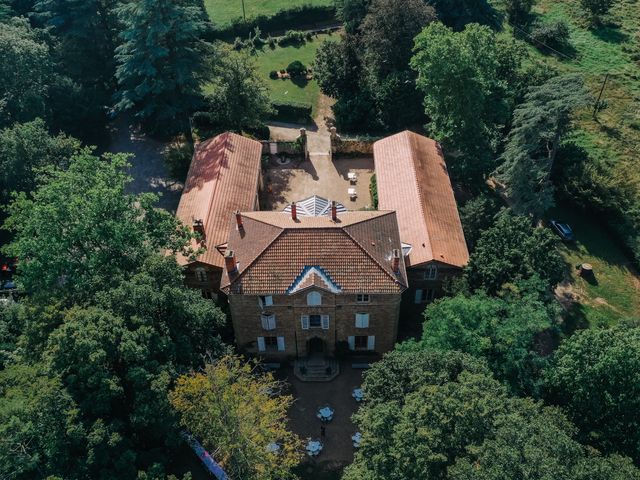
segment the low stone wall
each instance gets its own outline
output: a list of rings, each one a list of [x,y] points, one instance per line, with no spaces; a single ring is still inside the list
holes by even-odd
[[[335,127],[330,128],[331,144],[331,150],[333,155],[350,156],[373,156],[373,144],[380,138],[356,138],[352,139],[344,138],[337,134]]]
[[[306,131],[303,127],[300,131],[300,136],[294,141],[285,141],[265,140],[261,141],[262,145],[262,155],[272,155],[303,156],[308,159],[308,156]]]

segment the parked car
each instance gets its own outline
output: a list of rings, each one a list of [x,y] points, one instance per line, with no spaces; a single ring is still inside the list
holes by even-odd
[[[551,227],[560,237],[564,241],[574,241],[575,237],[573,232],[571,228],[568,224],[560,222],[556,220],[551,220],[550,223]]]

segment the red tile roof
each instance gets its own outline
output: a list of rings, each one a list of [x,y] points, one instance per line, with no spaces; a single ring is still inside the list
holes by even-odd
[[[256,204],[262,151],[262,143],[228,132],[199,144],[196,148],[176,215],[186,225],[191,227],[194,219],[200,219],[204,222],[206,252],[197,259],[197,261],[222,268],[224,264],[224,258],[216,247],[227,242],[230,215],[237,210],[252,210]],[[179,256],[178,261],[182,264],[190,263],[188,259]]]
[[[374,156],[379,203],[380,210],[396,210],[401,241],[411,245],[411,250],[407,258],[407,266],[416,266],[433,260],[458,267],[466,266],[469,256],[450,180],[442,152],[438,143],[433,140],[409,131],[405,131],[374,143]]]
[[[299,217],[297,221],[292,220],[290,214],[279,212],[243,212],[243,230],[239,231],[233,218],[229,223],[228,251],[234,251],[239,270],[230,277],[225,270],[221,287],[225,292],[253,294],[286,294],[310,267],[319,267],[343,293],[401,293],[407,285],[404,261],[400,262],[400,274],[394,273],[392,263],[393,250],[401,248],[395,212],[369,211],[355,211],[338,214],[338,222],[333,222],[330,217]]]

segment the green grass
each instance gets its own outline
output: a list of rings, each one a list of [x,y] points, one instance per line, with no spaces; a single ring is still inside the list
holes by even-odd
[[[586,214],[566,207],[558,207],[549,214],[550,218],[555,218],[570,224],[576,236],[576,242],[572,244],[563,244],[561,251],[567,263],[567,267],[570,278],[571,290],[579,302],[570,311],[569,322],[582,326],[600,326],[614,324],[622,318],[636,316],[640,310],[640,280],[633,270],[628,259],[613,238]],[[575,266],[587,262],[594,267],[595,281],[589,282],[578,275]]]
[[[277,47],[273,49],[265,46],[254,54],[259,74],[267,83],[271,93],[271,101],[280,102],[285,101],[309,104],[313,106],[313,115],[315,113],[320,93],[319,86],[315,80],[295,83],[291,80],[269,79],[269,71],[284,69],[294,60],[299,60],[308,67],[312,66],[318,47],[325,41],[338,40],[338,34],[323,34],[317,36],[311,41],[299,46]]]
[[[247,19],[259,15],[272,15],[279,11],[301,5],[310,5],[317,6],[333,5],[334,0],[244,0]],[[242,4],[242,0],[205,0],[205,7],[213,23],[221,26],[227,24],[234,19],[243,16]]]

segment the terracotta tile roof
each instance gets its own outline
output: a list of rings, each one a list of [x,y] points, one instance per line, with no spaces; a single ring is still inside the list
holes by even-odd
[[[256,203],[262,151],[262,146],[259,142],[228,132],[199,144],[196,148],[176,215],[186,225],[191,227],[194,219],[200,219],[204,222],[206,252],[197,259],[197,261],[222,268],[224,264],[224,258],[216,247],[227,242],[230,215],[237,210],[252,210]],[[182,264],[189,263],[188,259],[179,256],[178,261]]]
[[[396,210],[401,241],[411,245],[411,250],[407,258],[407,266],[416,266],[433,260],[458,267],[466,266],[469,256],[451,184],[442,152],[439,145],[433,140],[409,131],[405,131],[374,143],[374,157],[380,210]]]
[[[233,293],[262,294],[283,294],[316,284],[328,288],[327,279],[344,293],[400,293],[407,287],[406,272],[401,258],[399,275],[393,273],[392,250],[401,248],[395,212],[369,211],[356,211],[339,214],[337,222],[333,222],[330,217],[300,217],[294,222],[289,214],[281,212],[243,212],[243,229],[239,232],[233,217],[229,223],[228,249],[234,251],[239,269],[230,279],[227,272],[223,273],[221,289]],[[315,271],[308,267],[319,267]],[[305,277],[310,272],[315,274]]]

